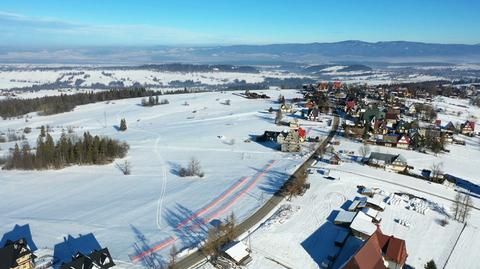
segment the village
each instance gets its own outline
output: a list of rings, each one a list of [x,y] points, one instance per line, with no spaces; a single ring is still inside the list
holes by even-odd
[[[259,113],[270,120],[265,129],[258,129],[242,142],[247,145],[265,147],[284,157],[292,156],[304,162],[290,171],[293,175],[281,184],[277,183],[272,198],[277,198],[276,206],[263,214],[259,223],[250,223],[246,226],[258,230],[251,235],[235,227],[231,228],[236,237],[224,241],[224,230],[215,231],[221,235],[214,242],[222,242],[214,252],[207,252],[208,261],[217,268],[260,268],[265,260],[257,256],[266,256],[258,249],[252,248],[250,240],[262,240],[262,227],[267,223],[276,223],[280,210],[288,203],[314,195],[321,195],[314,189],[333,184],[347,184],[349,191],[342,192],[340,201],[325,200],[330,205],[324,213],[326,220],[317,219],[313,224],[330,223],[335,227],[328,236],[330,247],[321,246],[317,249],[304,248],[309,252],[314,251],[320,254],[309,254],[320,268],[413,268],[408,257],[418,257],[413,263],[418,267],[418,262],[448,265],[443,257],[419,257],[423,253],[412,253],[416,248],[392,231],[392,226],[400,225],[408,230],[414,224],[412,219],[393,218],[389,208],[404,203],[409,209],[424,215],[429,210],[441,215],[428,218],[441,220],[441,227],[451,227],[459,240],[474,204],[471,197],[477,200],[480,194],[478,183],[469,181],[439,162],[433,162],[428,165],[409,160],[409,156],[424,155],[434,157],[451,155],[449,145],[466,148],[472,147],[479,134],[476,130],[476,117],[450,108],[461,105],[448,103],[442,108],[432,100],[436,98],[459,98],[458,91],[449,91],[451,95],[438,97],[444,93],[440,87],[431,95],[405,87],[393,86],[387,88],[349,85],[336,81],[304,86],[302,90],[284,95],[282,90],[263,92],[233,92],[232,97],[244,99],[248,102],[264,101],[271,105]],[[28,226],[14,226],[13,231],[5,233],[0,250],[0,256],[11,262],[4,269],[61,268],[109,268],[116,265],[108,248],[101,247],[93,234],[66,237],[54,247],[53,251],[39,254]],[[450,212],[449,205],[441,205],[419,195],[417,191],[400,192],[390,188],[373,187],[371,180],[356,183],[350,176],[365,177],[369,174],[380,183],[379,173],[398,174],[401,179],[397,182],[403,191],[408,184],[404,180],[426,184],[438,184],[433,190],[420,189],[423,194],[431,192],[457,206],[458,212]],[[158,262],[155,253],[171,245],[179,239],[172,238],[156,247],[139,247],[130,262],[152,268],[188,268],[199,263],[189,261],[192,251],[185,253],[175,250],[166,265]],[[288,255],[283,258],[269,258],[288,268],[298,268]],[[462,99],[473,99],[479,94],[476,85],[461,89],[467,93]],[[459,194],[454,198],[443,190],[437,194],[433,192],[445,185]],[[237,101],[217,99],[222,107],[234,107]],[[219,135],[225,145],[234,145],[235,141]],[[198,250],[200,254],[210,242],[201,240]],[[282,217],[294,214],[290,205]],[[293,216],[289,222],[306,221]],[[188,109],[187,102],[182,99],[182,109]],[[383,178],[388,185],[393,183],[388,176]],[[401,233],[410,239],[415,234]],[[199,213],[195,213],[193,218],[199,218]],[[191,217],[181,223],[191,222]],[[121,260],[117,266],[123,269]],[[215,207],[215,203],[205,207]]]

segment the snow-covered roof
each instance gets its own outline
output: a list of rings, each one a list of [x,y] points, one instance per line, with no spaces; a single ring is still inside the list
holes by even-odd
[[[248,249],[246,245],[241,241],[240,241],[230,245],[226,250],[225,248],[225,253],[232,258],[235,262],[239,263],[247,257],[249,256],[249,252],[246,250]]]
[[[384,202],[377,199],[368,197],[367,199],[367,203],[374,205],[382,209],[383,210],[385,209],[386,205]]]
[[[364,213],[360,211],[356,216],[350,226],[351,229],[360,233],[363,234],[370,236],[374,233],[376,229],[376,225],[372,223],[372,218],[368,216]]]
[[[363,208],[361,211],[366,214],[366,215],[375,219],[377,219],[378,215],[379,215],[379,211],[376,210],[371,208]]]
[[[358,212],[343,211],[342,209],[337,215],[334,220],[334,223],[351,223],[354,219],[357,213]]]

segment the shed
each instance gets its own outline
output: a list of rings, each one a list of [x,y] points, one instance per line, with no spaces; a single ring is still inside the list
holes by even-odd
[[[237,241],[239,242],[234,242],[226,247],[224,251],[226,255],[232,259],[238,265],[245,265],[252,261],[248,247],[241,241]]]
[[[347,225],[351,223],[354,219],[357,213],[358,212],[343,211],[342,209],[337,215],[334,220],[334,223],[338,225]]]
[[[376,231],[377,227],[373,222],[372,224],[372,218],[368,216],[364,213],[360,211],[356,216],[352,223],[350,224],[350,228],[355,236],[359,237],[363,239],[367,239],[369,237]]]
[[[372,208],[364,208],[360,211],[366,214],[368,216],[372,218],[375,223],[379,223],[381,221],[381,217],[379,215],[380,212],[379,211]]]
[[[383,212],[385,210],[386,204],[384,202],[377,199],[371,198],[367,198],[366,205],[366,207],[372,208]]]

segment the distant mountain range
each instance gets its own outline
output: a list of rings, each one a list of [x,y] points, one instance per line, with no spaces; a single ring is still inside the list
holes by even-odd
[[[10,63],[122,63],[141,64],[171,62],[204,63],[231,63],[254,64],[269,64],[287,62],[314,64],[341,62],[361,63],[366,61],[373,62],[437,62],[460,63],[480,63],[480,44],[473,45],[459,44],[438,44],[400,41],[380,42],[373,43],[360,41],[343,41],[331,43],[285,44],[216,46],[204,47],[173,47],[165,46],[143,47],[119,47],[51,49],[28,49],[18,50],[14,48],[0,48],[0,62]]]

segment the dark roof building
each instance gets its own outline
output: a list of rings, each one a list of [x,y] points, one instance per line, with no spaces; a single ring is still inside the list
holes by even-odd
[[[25,239],[20,239],[16,241],[12,241],[8,240],[3,248],[0,248],[0,269],[9,269],[16,268],[29,269],[34,268],[34,260],[36,257],[33,253],[29,248],[27,243]]]

